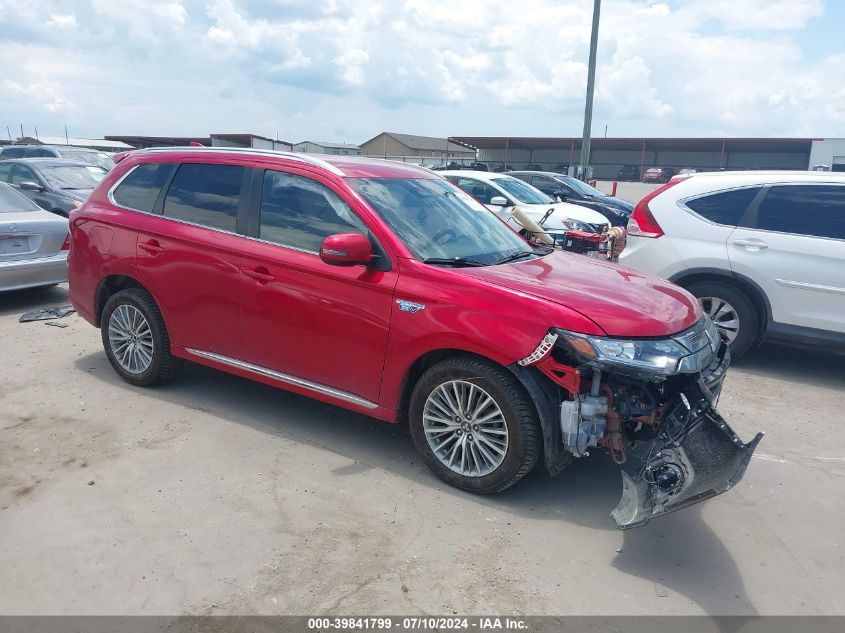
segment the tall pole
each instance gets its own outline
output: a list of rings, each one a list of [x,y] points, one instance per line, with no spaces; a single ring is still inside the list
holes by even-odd
[[[597,50],[598,34],[601,0],[594,0],[594,4],[587,83],[584,122],[580,163],[581,167],[581,180],[587,180],[586,168],[590,161],[592,116]]]

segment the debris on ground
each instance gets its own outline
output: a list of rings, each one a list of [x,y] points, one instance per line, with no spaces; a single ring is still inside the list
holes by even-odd
[[[65,328],[68,327],[68,324],[55,321],[47,321],[46,320],[45,325],[57,327],[61,328]]]
[[[21,323],[34,321],[56,319],[65,317],[75,312],[74,308],[69,305],[49,308],[45,308],[23,314],[19,319]]]

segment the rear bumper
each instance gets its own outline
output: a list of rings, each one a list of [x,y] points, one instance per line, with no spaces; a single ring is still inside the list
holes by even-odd
[[[65,282],[68,278],[67,271],[67,251],[62,251],[58,254],[51,257],[45,258],[0,262],[0,291],[8,291],[35,287]]]

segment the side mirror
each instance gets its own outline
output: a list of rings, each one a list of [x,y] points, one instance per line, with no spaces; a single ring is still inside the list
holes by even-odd
[[[495,196],[490,199],[490,204],[494,206],[499,206],[503,207],[508,206],[508,199],[503,196]]]
[[[373,260],[373,251],[369,239],[363,235],[358,233],[335,234],[327,237],[321,243],[320,258],[329,265],[342,266],[367,265]]]
[[[43,191],[43,187],[39,184],[33,181],[24,181],[18,184],[20,189],[30,191],[39,191],[37,192]]]

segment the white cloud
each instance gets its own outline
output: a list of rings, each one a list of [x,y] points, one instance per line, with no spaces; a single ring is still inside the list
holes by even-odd
[[[0,99],[6,102],[18,100],[25,104],[42,108],[51,113],[62,113],[72,109],[74,105],[67,97],[62,94],[61,87],[57,84],[46,80],[25,85],[9,80],[3,80],[2,87],[0,91]],[[3,99],[4,92],[7,98]]]
[[[583,112],[592,0],[463,0],[454,4],[435,0],[363,2],[351,0],[100,0],[70,5],[66,0],[0,1],[0,45],[9,57],[26,62],[7,66],[1,87],[7,121],[0,120],[0,127],[36,118],[40,130],[68,123],[88,135],[139,131],[193,134],[222,129],[250,129],[272,136],[278,126],[288,137],[369,138],[383,127],[429,134],[579,135]],[[802,29],[813,29],[826,4],[821,0],[605,0],[602,10],[594,119],[620,135],[801,134],[845,136],[845,43],[828,43],[828,57],[802,50]]]
[[[47,24],[48,27],[64,30],[71,30],[75,29],[77,25],[76,16],[73,14],[50,14]]]

